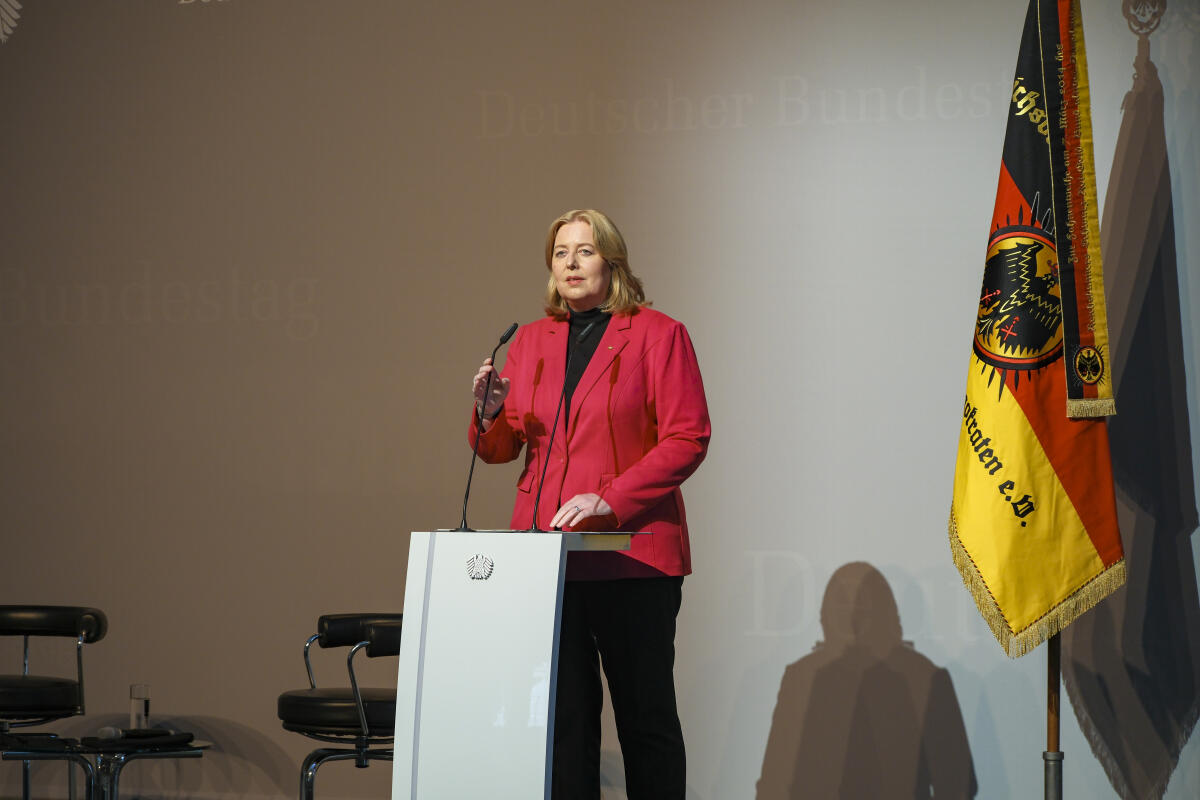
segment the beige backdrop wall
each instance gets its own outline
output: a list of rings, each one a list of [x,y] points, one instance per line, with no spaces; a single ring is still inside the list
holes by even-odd
[[[945,535],[960,400],[1024,2],[625,2],[601,4],[280,0],[7,1],[16,14],[0,37],[0,602],[93,604],[109,613],[111,634],[87,652],[89,716],[57,728],[77,735],[120,720],[130,682],[151,684],[154,715],[217,743],[200,763],[130,768],[126,784],[144,796],[251,798],[293,795],[305,741],[278,728],[275,695],[304,681],[299,648],[321,612],[401,608],[409,531],[456,524],[469,453],[464,443],[468,378],[505,326],[540,316],[542,234],[549,220],[568,207],[602,207],[620,223],[655,307],[689,324],[705,376],[715,431],[708,461],[685,486],[697,573],[686,581],[676,669],[690,759],[690,798],[716,800],[754,797],[782,673],[822,638],[818,611],[829,576],[844,563],[867,560],[883,573],[897,600],[905,640],[952,676],[983,798],[1032,797],[1039,791],[1045,655],[1007,660],[978,616],[951,563]],[[1195,131],[1198,60],[1195,3],[1171,2],[1171,22],[1152,39],[1167,95],[1187,369],[1200,375],[1200,156]],[[1103,195],[1136,47],[1116,0],[1084,0],[1100,190]],[[1067,796],[1115,797],[1068,710],[1064,736]],[[476,526],[506,526],[515,470],[489,467],[478,474],[470,518]],[[324,797],[384,796],[387,769],[354,770],[328,766],[320,781]],[[1174,799],[1200,795],[1200,746],[1192,738],[1166,794]],[[605,749],[606,798],[624,798],[615,739]],[[18,790],[18,768],[1,766],[0,794]],[[50,792],[64,783],[59,769],[35,771]],[[1200,421],[1194,376],[1187,406]]]

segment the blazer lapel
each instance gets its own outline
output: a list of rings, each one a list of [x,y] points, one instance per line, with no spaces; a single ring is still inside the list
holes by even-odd
[[[628,343],[632,323],[634,315],[623,314],[612,317],[599,344],[573,394],[567,429],[569,441],[582,406],[603,375],[609,374],[614,362]]]
[[[565,321],[557,321],[552,325],[547,327],[542,340],[539,344],[538,350],[544,361],[543,385],[552,390],[552,397],[549,402],[556,402],[560,400],[565,377],[567,341],[569,337],[569,327]],[[544,421],[548,429],[553,420],[553,413],[556,407],[550,407],[551,416]],[[551,391],[546,396],[550,399]]]

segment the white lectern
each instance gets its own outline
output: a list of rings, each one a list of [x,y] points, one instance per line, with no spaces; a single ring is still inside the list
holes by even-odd
[[[574,550],[624,550],[629,548],[630,534],[441,531],[412,533],[404,599],[404,629],[399,657],[392,800],[477,800],[483,798],[530,800],[549,797],[559,623],[567,552]]]

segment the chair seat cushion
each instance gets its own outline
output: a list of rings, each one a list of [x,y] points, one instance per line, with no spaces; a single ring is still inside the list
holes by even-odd
[[[279,695],[277,708],[278,716],[289,730],[352,735],[362,731],[357,709],[350,687],[294,690]],[[361,690],[370,736],[391,736],[394,726],[396,707],[395,691],[391,689],[367,688]]]
[[[80,701],[79,685],[77,681],[65,678],[23,675],[0,675],[0,718],[64,717],[78,713]]]

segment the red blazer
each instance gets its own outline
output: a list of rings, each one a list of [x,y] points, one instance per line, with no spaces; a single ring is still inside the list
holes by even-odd
[[[579,493],[596,492],[613,508],[613,515],[590,518],[576,530],[614,530],[648,532],[634,538],[629,553],[571,553],[568,566],[568,578],[608,578],[690,574],[691,564],[685,512],[679,485],[693,473],[705,456],[711,431],[702,380],[693,348],[684,325],[661,313],[643,308],[632,315],[613,316],[573,395],[570,412],[563,411],[546,475],[538,513],[540,527],[546,529],[563,501]],[[511,528],[530,529],[546,445],[563,384],[569,324],[548,317],[519,328],[510,346],[502,375],[511,381],[503,411],[480,438],[479,456],[490,464],[514,460],[525,447],[525,467],[519,478]],[[473,414],[468,443],[474,445],[477,428]]]

